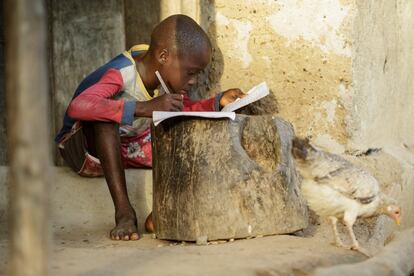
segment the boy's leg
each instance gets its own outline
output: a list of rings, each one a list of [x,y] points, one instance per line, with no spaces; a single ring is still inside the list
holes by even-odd
[[[135,212],[129,201],[126,184],[124,167],[121,157],[120,146],[119,125],[113,123],[99,122],[83,122],[82,127],[87,140],[88,150],[91,154],[99,158],[104,174],[115,208],[115,217],[116,227],[110,231],[110,235],[112,239],[121,240],[135,240],[140,239],[137,230],[137,221]]]
[[[122,154],[125,158],[124,163],[126,167],[133,167],[140,168],[144,167],[151,168],[152,166],[152,154],[151,137],[151,133],[149,127],[135,136],[127,136],[121,137],[121,145]],[[145,222],[145,228],[147,232],[152,233],[155,231],[154,226],[152,218],[152,211],[148,216]]]

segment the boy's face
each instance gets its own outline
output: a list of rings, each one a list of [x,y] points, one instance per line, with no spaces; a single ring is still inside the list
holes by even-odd
[[[160,72],[165,79],[165,81],[169,87],[173,89],[172,93],[186,94],[190,91],[191,87],[197,83],[197,77],[200,72],[207,66],[211,59],[211,49],[205,49],[205,50],[192,54],[184,54],[180,56],[174,51],[169,54],[166,60],[165,64],[161,65]]]

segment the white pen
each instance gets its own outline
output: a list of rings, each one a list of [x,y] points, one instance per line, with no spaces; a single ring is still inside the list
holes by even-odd
[[[168,94],[172,94],[171,93],[167,87],[160,74],[158,71],[155,71],[155,73],[161,84],[161,85],[166,93]]]

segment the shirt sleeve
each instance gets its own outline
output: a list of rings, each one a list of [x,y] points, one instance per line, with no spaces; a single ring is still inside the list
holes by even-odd
[[[135,111],[135,101],[124,101],[123,99],[115,100],[111,98],[121,91],[123,86],[123,80],[119,70],[113,69],[109,69],[101,78],[99,81],[85,90],[79,95],[71,101],[67,110],[68,116],[76,120],[87,121],[95,121],[114,122],[122,124],[132,124]]]
[[[209,99],[205,99],[196,101],[192,101],[188,96],[184,96],[183,101],[184,106],[183,111],[220,111],[220,107],[219,103],[222,95],[222,93],[220,93],[216,95],[216,96]]]

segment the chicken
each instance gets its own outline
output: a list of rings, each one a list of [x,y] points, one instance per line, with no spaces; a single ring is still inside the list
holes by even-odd
[[[302,182],[301,191],[309,206],[316,214],[323,218],[328,218],[332,225],[336,245],[344,247],[337,230],[337,222],[340,218],[346,226],[352,241],[351,249],[358,251],[366,255],[369,255],[365,249],[361,248],[357,240],[353,231],[353,225],[358,217],[369,217],[384,214],[390,217],[399,225],[401,213],[400,207],[396,205],[394,200],[380,192],[377,180],[370,174],[366,171],[354,165],[340,156],[319,150],[309,144],[309,139],[294,138],[292,148],[292,154],[295,159],[297,167],[303,178]]]

